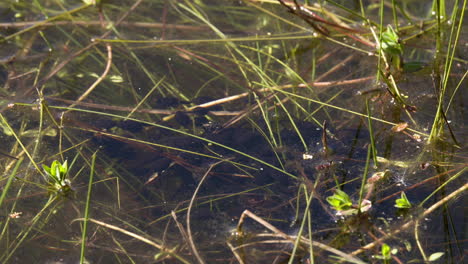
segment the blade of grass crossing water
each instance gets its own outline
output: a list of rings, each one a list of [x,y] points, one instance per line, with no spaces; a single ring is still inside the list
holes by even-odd
[[[367,155],[366,162],[363,174],[362,179],[361,185],[359,193],[359,200],[358,205],[359,213],[361,212],[363,196],[364,196],[364,191],[367,179],[367,176],[370,162],[372,150],[371,151],[372,147],[370,146],[368,146],[368,150]]]
[[[460,12],[459,20],[458,24],[454,22],[457,20],[458,8],[459,3],[457,0],[454,5],[454,9],[451,17],[452,25],[447,47],[447,55],[444,68],[443,79],[441,84],[440,91],[438,97],[438,106],[429,137],[428,142],[432,142],[441,136],[442,131],[445,119],[444,112],[443,104],[445,95],[449,81],[450,74],[452,67],[459,38],[461,33],[461,29],[463,25],[464,16],[466,8],[467,0],[465,0],[462,5],[463,7]],[[452,134],[452,137],[456,144],[458,143]]]
[[[81,245],[80,260],[80,264],[86,263],[85,262],[85,252],[86,238],[87,228],[89,217],[89,207],[91,200],[91,194],[95,169],[95,163],[97,152],[95,152],[92,156],[92,160],[91,164],[89,181],[88,186],[87,198],[85,206],[84,218],[83,223],[82,238]]]
[[[395,29],[398,33],[399,29],[399,25],[397,13],[397,5],[395,0],[392,0],[392,12]]]
[[[6,118],[0,112],[0,121],[4,123],[4,124],[10,131],[14,137],[15,139],[24,151],[27,156],[30,160],[32,164],[40,174],[44,177],[45,177],[44,173],[43,172],[34,160],[30,153],[20,139],[16,133],[11,127],[8,122]]]
[[[370,101],[366,100],[366,109],[367,113],[368,125],[371,147],[372,158],[374,163],[374,167],[377,167],[378,164],[377,159],[377,153],[374,136],[373,132],[371,116],[369,106],[369,102]]]
[[[383,15],[384,7],[384,1],[381,1],[381,4],[379,8],[379,15],[380,19],[379,24],[379,29],[378,44],[379,42],[378,49],[378,59],[376,77],[376,81],[379,81],[382,75],[381,73],[382,71],[382,56],[384,56],[382,47],[381,42],[382,44],[382,33],[384,32],[383,27],[383,19],[384,13]]]
[[[7,181],[7,182],[3,188],[0,198],[0,209],[5,198],[11,185],[12,181],[15,177],[18,169],[23,160],[23,157],[16,162],[16,163],[14,168]]]
[[[291,256],[288,262],[288,264],[290,264],[294,263],[295,258],[295,254],[297,250],[301,243],[301,238],[306,222],[307,222],[309,230],[309,241],[310,239],[309,247],[310,263],[314,263],[313,245],[311,224],[312,221],[310,209],[310,205],[314,196],[314,191],[316,186],[319,181],[320,175],[319,178],[315,181],[314,188],[308,196],[308,191],[306,186],[305,185],[301,185],[304,190],[304,195],[306,199],[306,204],[304,214],[299,231],[298,231],[296,239]]]

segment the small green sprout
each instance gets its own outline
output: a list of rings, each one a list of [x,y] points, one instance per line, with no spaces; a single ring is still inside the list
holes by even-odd
[[[403,54],[403,47],[401,43],[398,35],[390,25],[389,24],[386,31],[382,33],[381,46],[382,49],[386,55],[390,58],[393,63],[393,64],[398,70],[402,69],[402,60],[401,58]]]
[[[403,49],[398,36],[391,25],[389,25],[386,31],[382,33],[382,48],[387,54],[392,55],[400,55],[403,53]]]
[[[363,199],[360,205],[353,205],[353,203],[347,194],[343,191],[337,189],[333,195],[326,198],[327,202],[337,211],[336,216],[348,216],[357,214],[359,211],[363,212],[367,212],[372,206],[371,200]]]
[[[67,178],[68,172],[68,165],[66,160],[63,164],[56,160],[52,162],[50,167],[43,164],[42,166],[46,174],[49,185],[50,191],[55,194],[60,193],[66,195],[72,190],[71,187],[70,182]]]
[[[391,249],[389,245],[388,247],[388,245],[384,243],[381,248],[382,259],[389,260],[391,257]]]
[[[396,199],[395,203],[395,207],[402,209],[408,209],[412,207],[411,203],[410,202],[406,196],[406,195],[403,191],[401,194],[401,198],[397,199]]]
[[[388,245],[384,243],[381,248],[381,255],[378,255],[374,256],[375,258],[384,260],[384,263],[388,263],[388,260],[390,260],[392,255],[396,255],[398,253],[398,249],[395,248],[393,249]]]
[[[327,201],[335,210],[340,211],[351,209],[352,203],[351,199],[349,197],[345,192],[338,189],[337,189],[333,195],[326,198]]]

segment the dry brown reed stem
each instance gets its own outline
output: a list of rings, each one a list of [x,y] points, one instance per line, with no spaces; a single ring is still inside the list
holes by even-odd
[[[169,249],[149,239],[142,236],[126,230],[117,226],[106,223],[92,218],[90,218],[86,221],[92,222],[99,225],[109,229],[117,231],[134,238],[145,243],[154,247],[160,250],[164,253],[177,259],[183,263],[191,263],[182,257],[173,252],[175,251],[170,249]],[[87,219],[81,218],[77,218],[72,221],[72,223],[76,221],[84,221]]]
[[[265,227],[277,235],[288,241],[294,245],[296,239],[294,236],[290,236],[281,231],[260,217],[254,214],[248,210],[245,210],[241,215],[238,224],[237,229],[240,235],[242,232],[242,227],[246,218],[249,217]],[[324,244],[316,241],[311,241],[305,238],[301,237],[301,243],[308,244],[312,243],[312,245],[319,248],[334,254],[343,258],[347,261],[357,263],[364,264],[366,263],[356,257]]]
[[[385,240],[395,236],[396,235],[415,224],[416,222],[415,220],[411,220],[396,230],[387,235],[380,238],[371,243],[370,243],[363,247],[350,253],[350,255],[354,256],[362,253],[367,250],[371,249],[374,247],[379,245],[385,241]],[[460,194],[464,192],[468,189],[468,183],[467,183],[437,202],[423,212],[418,218],[422,218],[426,217],[438,208],[449,201],[449,200],[453,199]]]
[[[355,79],[339,81],[319,82],[315,82],[298,84],[294,84],[283,85],[265,88],[255,90],[255,92],[261,93],[270,92],[273,90],[279,90],[295,88],[320,87],[328,87],[342,85],[347,85],[359,83],[370,80],[376,78],[373,76],[364,77]],[[220,99],[198,105],[190,107],[185,111],[190,111],[199,107],[205,108],[217,105],[224,103],[231,102],[244,98],[252,94],[251,92],[245,92],[236,95],[230,96]],[[164,118],[165,121],[169,120],[175,116],[172,114]],[[246,112],[245,110],[239,112],[245,114]]]
[[[278,90],[296,88],[319,87],[327,87],[343,85],[347,85],[359,83],[370,80],[375,79],[375,76],[369,76],[355,79],[339,81],[317,82],[306,83],[298,84],[290,84],[273,87],[263,88],[255,91],[261,93],[272,91],[270,90]],[[243,93],[227,97],[209,102],[193,107],[193,108],[198,107],[210,107],[218,104],[232,101],[240,99],[246,97],[252,93],[249,92]]]
[[[184,239],[188,244],[189,239],[187,233],[184,228],[182,224],[179,222],[175,211],[171,211],[171,215],[175,223],[179,230],[179,231]]]
[[[235,124],[236,123],[241,120],[250,113],[259,108],[261,104],[263,104],[264,101],[267,101],[271,99],[276,94],[274,93],[270,93],[269,95],[262,98],[261,101],[254,105],[250,105],[244,110],[240,112],[240,114],[234,117],[222,125],[222,128],[225,129]]]
[[[228,247],[230,248],[235,257],[239,264],[243,264],[245,263],[242,258],[237,252],[235,247],[229,242],[227,242]]]
[[[270,94],[261,99],[266,102],[276,94],[271,91],[273,90],[280,90],[290,88],[305,88],[310,86],[319,87],[316,83],[320,85],[320,82],[314,82],[309,84],[306,83],[297,85],[286,85],[267,88],[257,90],[255,91],[259,93],[270,92]],[[255,110],[261,106],[257,105],[251,106],[247,109],[243,111],[237,116],[233,118],[224,124],[222,128],[227,128],[231,126],[242,119],[246,116],[251,112]],[[342,67],[343,63],[341,63],[333,68],[328,72],[332,72],[341,67]],[[283,102],[284,103],[290,99],[287,96]],[[268,110],[274,109],[275,106],[271,106]],[[240,95],[246,94],[246,96],[251,93],[246,92]],[[208,106],[202,105],[197,106],[200,107],[206,107]],[[375,77],[369,77],[371,79]],[[363,79],[362,77],[358,79]],[[340,82],[345,82],[344,80]],[[324,83],[329,83],[328,81]],[[235,99],[240,99],[240,97]],[[354,82],[350,82],[350,84]],[[348,81],[350,80],[345,80]]]
[[[107,43],[105,46],[106,46],[107,52],[107,63],[103,73],[101,75],[76,101],[80,102],[84,99],[104,80],[108,73],[111,67],[112,63],[112,49],[111,45]],[[99,17],[101,24],[101,28],[105,29],[104,17],[103,16],[101,8],[99,10]],[[68,106],[71,108],[75,106],[73,103],[72,105]]]
[[[288,11],[296,16],[301,19],[308,24],[317,32],[324,36],[326,39],[331,40],[330,35],[330,31],[323,25],[326,25],[334,28],[334,30],[350,38],[367,46],[374,48],[376,44],[369,41],[361,36],[365,32],[359,29],[351,28],[335,15],[331,12],[327,12],[321,5],[315,3],[315,7],[304,5],[299,4],[298,0],[287,1],[281,0],[277,0],[278,3],[285,7]],[[328,18],[324,18],[315,13],[314,8],[316,11],[320,10],[320,12],[326,14]],[[333,22],[327,21],[329,19],[335,20]]]
[[[225,160],[222,160],[215,163],[211,164],[202,177],[195,190],[188,206],[187,213],[186,222],[187,228],[188,242],[191,248],[193,253],[197,259],[198,263],[203,264],[205,263],[203,259],[201,257],[198,251],[194,242],[191,229],[190,220],[191,210],[193,207],[194,202],[199,190],[213,168]]]
[[[354,84],[374,79],[374,75],[366,77],[348,80],[331,82],[314,82],[306,84],[290,85],[285,85],[273,87],[275,89],[289,89],[297,87],[304,88],[311,86],[316,87],[329,87],[333,86]],[[134,107],[128,107],[107,105],[84,102],[81,102],[59,98],[45,96],[44,98],[50,100],[58,101],[71,104],[98,109],[122,111],[131,111]],[[215,100],[191,107],[185,110],[189,112],[199,107],[206,108],[238,100],[246,97],[250,95],[250,92],[246,92]],[[172,115],[178,110],[156,109],[139,109],[134,112],[153,114]],[[210,114],[218,116],[229,116],[238,115],[245,112],[243,111],[210,111]],[[263,92],[269,91],[273,88],[264,88],[256,91]]]
[[[341,68],[348,62],[354,58],[356,56],[353,54],[351,54],[343,60],[341,61],[331,68],[326,72],[320,75],[315,81],[316,82],[317,82],[325,78],[336,71]]]
[[[114,225],[109,224],[101,221],[90,218],[87,220],[89,221],[109,229],[117,231],[134,238],[145,243],[154,247],[160,250],[164,251],[168,250],[165,247],[151,240],[139,235]],[[85,221],[85,219],[83,218],[77,218],[72,221],[72,223],[76,221]]]
[[[86,98],[105,78],[107,75],[111,67],[112,63],[112,49],[111,45],[107,44],[106,43],[107,53],[107,63],[104,72],[99,77],[74,103],[68,107],[72,108],[76,106],[76,102],[80,102]]]

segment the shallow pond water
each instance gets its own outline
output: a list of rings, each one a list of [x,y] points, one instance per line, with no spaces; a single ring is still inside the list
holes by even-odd
[[[443,253],[436,263],[462,263],[463,243],[465,229],[463,196],[466,192],[466,95],[467,51],[466,30],[461,30],[454,54],[447,55],[450,32],[456,32],[459,19],[438,21],[431,13],[432,5],[410,2],[392,8],[392,1],[366,1],[362,11],[357,3],[325,1],[297,7],[293,1],[145,1],[104,1],[100,7],[77,1],[40,1],[31,4],[9,1],[0,3],[0,114],[1,223],[0,256],[1,263],[80,263],[132,263],[323,263],[346,263],[385,263],[422,263]],[[399,34],[393,43],[395,49],[377,50],[380,7],[385,32],[392,26]],[[51,166],[53,161],[68,162],[67,180],[54,185],[41,165]],[[341,210],[329,202],[338,189],[349,195],[349,204]],[[394,207],[398,198],[402,203],[402,191],[413,207],[407,209]],[[434,126],[439,100],[443,97],[444,117]],[[448,80],[444,80],[445,60],[453,58]],[[373,24],[373,30],[359,18],[363,13]],[[394,250],[383,257],[383,242]],[[447,2],[446,17],[453,9],[453,2]],[[327,21],[316,20],[313,11]]]

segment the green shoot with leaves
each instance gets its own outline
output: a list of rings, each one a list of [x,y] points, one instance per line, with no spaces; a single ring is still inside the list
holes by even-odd
[[[394,248],[393,249],[388,245],[385,242],[381,247],[381,255],[377,255],[373,256],[377,259],[381,259],[384,260],[384,263],[388,263],[388,260],[390,260],[392,255],[396,255],[398,253],[398,249]]]
[[[352,203],[351,199],[349,197],[345,192],[338,189],[337,189],[333,195],[326,198],[327,201],[335,210],[340,211],[351,209]]]
[[[402,209],[408,209],[412,207],[411,203],[410,202],[406,196],[406,195],[403,191],[401,194],[401,198],[397,199],[396,199],[395,203],[395,207]]]
[[[68,165],[66,160],[63,164],[56,160],[54,160],[50,167],[46,165],[42,165],[47,177],[47,181],[49,184],[50,192],[54,194],[60,193],[66,195],[72,190],[71,187],[70,182],[67,178],[68,172]]]
[[[399,38],[397,34],[392,27],[392,26],[389,25],[386,31],[382,33],[381,46],[381,47],[385,54],[393,63],[393,65],[396,69],[401,70],[402,68],[402,62],[403,48]]]

